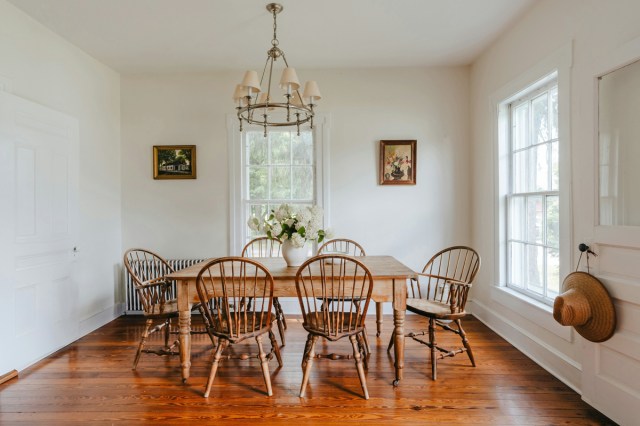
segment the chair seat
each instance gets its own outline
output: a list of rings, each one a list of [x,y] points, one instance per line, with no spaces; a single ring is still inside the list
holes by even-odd
[[[147,317],[167,316],[173,314],[177,315],[178,313],[177,299],[167,300],[164,304],[155,304],[151,305],[149,310],[145,311],[144,314]]]
[[[232,343],[236,343],[250,337],[267,332],[271,329],[270,324],[262,324],[260,320],[261,312],[248,312],[239,316],[237,325],[234,318],[233,335],[237,329],[240,335],[239,337],[230,336],[231,332],[229,328],[229,317],[218,317],[214,311],[213,316],[216,323],[210,330],[216,336],[225,338]],[[275,321],[275,315],[273,312],[271,316],[272,322]]]
[[[344,332],[340,330],[349,330],[349,325],[356,320],[356,312],[344,312],[336,311],[332,312],[312,311],[306,314],[303,328],[309,332],[323,336],[330,340],[337,340],[348,335],[357,334],[363,331],[364,327],[358,326],[353,328],[348,332]],[[336,325],[338,325],[337,336],[336,333]],[[326,325],[329,331],[324,330]]]
[[[438,318],[455,319],[464,317],[467,313],[463,311],[452,314],[451,311],[450,304],[430,300],[414,298],[407,298],[407,310],[428,317]]]

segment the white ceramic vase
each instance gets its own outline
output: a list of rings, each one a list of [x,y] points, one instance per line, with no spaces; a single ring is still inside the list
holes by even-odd
[[[297,267],[303,264],[307,259],[307,250],[305,246],[298,248],[293,246],[292,242],[289,240],[284,240],[282,247],[282,254],[286,262],[288,267]]]

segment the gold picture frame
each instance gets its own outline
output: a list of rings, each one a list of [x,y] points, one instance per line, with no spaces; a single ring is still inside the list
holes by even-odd
[[[196,145],[157,145],[153,147],[153,179],[196,179]]]
[[[416,165],[417,161],[416,152],[416,140],[380,140],[379,179],[379,185],[416,185]]]

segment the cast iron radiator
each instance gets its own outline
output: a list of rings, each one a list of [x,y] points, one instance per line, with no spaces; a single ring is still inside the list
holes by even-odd
[[[125,314],[142,314],[142,307],[138,298],[137,292],[132,278],[128,271],[124,267],[124,271],[126,298]],[[168,259],[167,261],[173,269],[177,271],[188,267],[207,259]],[[146,271],[155,269],[159,267],[158,262],[150,261],[134,261],[134,269],[138,267]],[[171,297],[176,297],[176,293],[175,282],[172,284]]]

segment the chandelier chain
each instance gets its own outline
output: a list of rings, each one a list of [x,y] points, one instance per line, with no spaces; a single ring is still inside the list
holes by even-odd
[[[277,17],[276,19],[277,13],[275,9],[272,11],[273,17],[273,37],[272,42],[271,42],[274,47],[277,46],[278,46],[279,42],[277,38]]]

